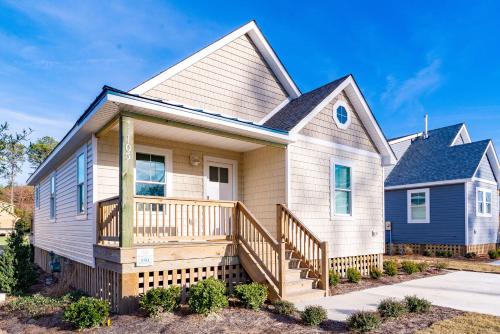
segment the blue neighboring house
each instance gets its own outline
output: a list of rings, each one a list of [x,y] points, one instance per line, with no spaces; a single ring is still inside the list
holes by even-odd
[[[397,164],[385,170],[385,220],[391,222],[391,236],[386,232],[386,243],[391,237],[393,245],[399,250],[411,248],[415,252],[446,250],[462,255],[468,252],[483,254],[496,247],[499,242],[499,192],[500,170],[498,158],[491,140],[471,141],[465,124],[459,124],[388,140],[398,160]]]

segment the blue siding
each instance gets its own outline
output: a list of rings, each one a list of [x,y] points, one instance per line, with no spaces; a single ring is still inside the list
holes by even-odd
[[[471,245],[476,244],[495,243],[499,242],[498,238],[499,224],[499,199],[497,190],[495,185],[482,182],[476,181],[468,184],[468,200],[469,204],[468,215],[468,240]],[[492,194],[492,213],[491,217],[476,217],[476,188],[478,187],[485,188],[491,190]]]
[[[407,224],[407,189],[399,190],[389,190],[385,191],[385,221],[392,221],[392,243],[399,243],[440,244],[465,244],[465,188],[464,184],[457,184],[433,187],[430,187],[430,224]],[[389,234],[387,231],[386,236],[386,242],[389,242]]]

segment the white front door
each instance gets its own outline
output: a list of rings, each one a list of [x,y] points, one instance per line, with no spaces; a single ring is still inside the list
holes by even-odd
[[[233,191],[233,164],[228,163],[218,162],[208,160],[205,169],[206,184],[205,195],[205,199],[216,200],[234,200],[235,198]]]

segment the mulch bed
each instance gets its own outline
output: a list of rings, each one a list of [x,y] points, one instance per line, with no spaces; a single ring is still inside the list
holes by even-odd
[[[344,279],[335,287],[330,287],[330,295],[337,295],[376,287],[384,285],[390,285],[412,280],[422,278],[445,274],[449,272],[445,270],[437,270],[432,268],[425,272],[420,272],[409,275],[405,273],[399,273],[395,276],[384,276],[377,280],[369,278],[364,278],[358,283],[350,283]]]

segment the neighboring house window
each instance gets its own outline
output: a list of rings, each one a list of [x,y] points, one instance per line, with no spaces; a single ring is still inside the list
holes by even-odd
[[[50,209],[49,207],[50,214],[50,218],[53,219],[55,218],[56,208],[56,197],[55,199],[56,191],[56,177],[54,173],[51,177],[50,182]]]
[[[408,223],[430,223],[430,203],[429,188],[424,189],[416,189],[407,191],[407,197]]]
[[[332,170],[332,181],[333,186],[332,193],[332,208],[334,215],[345,216],[352,216],[352,172],[351,167],[346,165],[342,164],[333,163]]]
[[[152,154],[138,153],[136,155],[136,195],[145,196],[155,196],[164,197],[166,192],[165,156],[156,155]]]
[[[338,101],[334,104],[333,109],[333,117],[336,124],[339,128],[343,129],[347,129],[351,122],[351,113],[346,103],[342,101]]]
[[[38,208],[40,207],[40,186],[38,183],[35,187],[35,207]]]
[[[85,200],[86,196],[85,195],[85,173],[86,169],[85,154],[81,153],[77,158],[77,213],[80,214],[85,212],[86,201]]]
[[[479,216],[489,217],[492,216],[492,191],[488,189],[478,187],[477,189],[476,187],[476,215]]]

